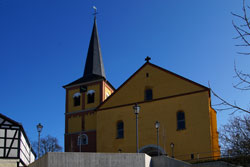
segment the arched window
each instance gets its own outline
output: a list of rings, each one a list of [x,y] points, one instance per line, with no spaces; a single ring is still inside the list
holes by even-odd
[[[95,95],[95,91],[93,90],[89,90],[87,93],[87,102],[90,103],[94,103]]]
[[[194,154],[191,154],[191,158],[193,161],[194,157]]]
[[[88,136],[85,134],[80,134],[78,137],[77,144],[80,145],[87,145],[88,143]]]
[[[117,138],[124,138],[124,125],[123,121],[119,121],[117,124]]]
[[[79,106],[80,104],[80,100],[81,94],[78,92],[74,94],[73,97],[74,102],[74,106]]]
[[[153,94],[152,89],[146,89],[145,92],[145,99],[146,101],[154,99],[153,98]]]
[[[183,111],[179,111],[178,113],[177,111],[177,130],[182,130],[186,128],[185,125],[185,113]]]

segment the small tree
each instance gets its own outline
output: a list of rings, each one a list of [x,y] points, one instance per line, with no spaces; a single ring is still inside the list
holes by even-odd
[[[53,137],[49,135],[45,136],[47,137],[41,138],[40,143],[40,155],[43,155],[47,153],[48,152],[58,152],[62,151],[62,147],[58,144],[58,139],[55,137]],[[32,146],[35,150],[36,152],[38,148],[38,142],[36,141],[37,142],[33,142]],[[38,156],[38,153],[37,154]]]
[[[234,156],[243,155],[250,155],[250,116],[248,115],[246,115],[242,117],[235,117],[230,120],[228,124],[224,125],[220,131],[220,139],[223,145],[222,145],[225,156],[229,154]]]

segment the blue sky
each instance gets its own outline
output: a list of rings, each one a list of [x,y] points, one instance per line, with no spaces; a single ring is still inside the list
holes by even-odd
[[[231,102],[235,100],[244,107],[249,107],[249,93],[235,90],[231,86],[235,83],[233,67],[234,60],[243,71],[250,73],[248,64],[250,57],[236,55],[241,48],[233,46],[241,41],[231,39],[237,35],[232,25],[232,16],[230,12],[240,13],[242,2],[238,0],[141,0],[134,1],[130,0],[123,1],[111,0],[76,0],[72,1],[66,0],[0,0],[0,75],[1,79],[0,112],[17,121],[22,123],[30,140],[37,140],[36,126],[40,121],[44,126],[42,137],[48,134],[58,137],[61,145],[63,145],[64,139],[65,92],[62,86],[82,76],[93,23],[93,4],[98,8],[97,22],[103,58],[107,79],[117,88],[144,63],[144,59],[147,55],[152,58],[151,62],[155,64],[206,86],[210,81],[211,86],[217,93]],[[219,128],[228,121],[230,111],[218,112],[217,116]],[[217,101],[213,98],[213,104]]]

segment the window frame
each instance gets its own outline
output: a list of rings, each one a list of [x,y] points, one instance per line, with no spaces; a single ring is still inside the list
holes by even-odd
[[[95,102],[95,91],[93,90],[89,90],[87,93],[87,103],[90,104]]]
[[[81,93],[77,92],[73,95],[73,103],[74,107],[77,107],[81,105]]]
[[[80,146],[84,145],[88,145],[88,135],[86,134],[80,134],[77,138],[77,145],[79,146],[82,145]],[[83,139],[84,139],[85,139],[86,142],[81,142],[80,143],[80,139],[83,141]],[[86,137],[85,138],[82,138],[84,137],[82,136]],[[80,136],[81,136],[81,137],[80,137]]]
[[[153,100],[153,89],[151,88],[146,88],[144,92],[144,99],[145,101],[149,101]]]
[[[117,122],[116,125],[116,138],[119,139],[123,139],[124,137],[124,122],[121,120]]]
[[[192,153],[190,158],[192,159],[190,160],[194,160],[195,157],[193,153]]]
[[[177,130],[185,130],[186,129],[186,125],[185,112],[181,110],[176,113],[177,126]],[[180,117],[184,117],[182,119],[178,118]],[[184,115],[179,115],[179,114],[183,114]]]

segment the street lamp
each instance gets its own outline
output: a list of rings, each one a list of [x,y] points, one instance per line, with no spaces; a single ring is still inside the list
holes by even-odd
[[[160,122],[158,121],[155,122],[155,127],[157,130],[157,147],[158,157],[160,155],[159,150],[159,132]]]
[[[38,136],[38,159],[40,156],[40,134],[43,128],[43,124],[42,126],[40,122],[37,126]]]
[[[174,143],[171,143],[170,145],[172,152],[172,158],[174,158]]]
[[[78,137],[79,151],[80,152],[81,152],[82,138],[81,132]]]
[[[137,103],[133,106],[134,112],[134,113],[136,116],[136,152],[139,153],[138,138],[138,115],[140,111],[140,107]]]

